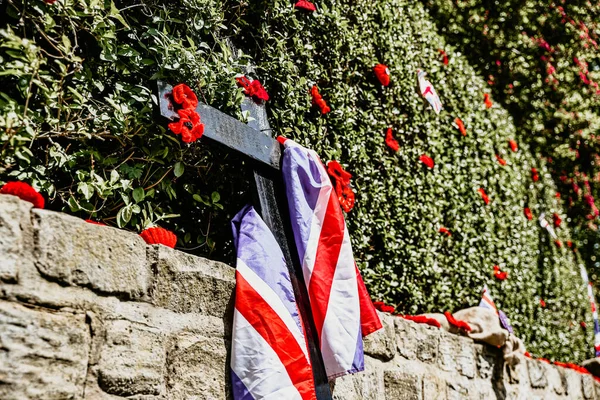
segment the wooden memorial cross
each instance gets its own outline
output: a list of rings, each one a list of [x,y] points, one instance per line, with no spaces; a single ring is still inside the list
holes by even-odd
[[[203,138],[241,154],[251,162],[255,183],[255,194],[258,211],[276,239],[281,248],[288,266],[299,310],[306,332],[310,358],[313,370],[317,399],[328,400],[332,398],[320,350],[319,343],[310,307],[301,265],[298,257],[290,221],[287,200],[281,173],[281,163],[282,147],[271,135],[264,104],[257,104],[247,96],[243,101],[241,108],[253,119],[247,125],[234,118],[200,102],[196,108],[204,127]],[[158,98],[160,109],[160,114],[170,120],[179,118],[171,102],[172,86],[158,80]]]

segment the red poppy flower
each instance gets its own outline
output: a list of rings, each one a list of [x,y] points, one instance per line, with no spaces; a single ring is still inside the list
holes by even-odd
[[[466,136],[467,134],[463,121],[457,117],[454,122],[458,127],[459,130],[463,136]]]
[[[515,152],[518,150],[518,145],[513,139],[509,140],[509,145],[512,151]]]
[[[251,81],[246,77],[242,76],[235,79],[239,86],[244,88],[244,94],[248,96],[253,98],[255,102],[265,101],[265,102],[269,100],[269,96],[268,94],[258,79]]]
[[[555,242],[555,244],[558,248],[562,248],[563,246],[562,242],[559,240],[555,240],[554,244]]]
[[[46,4],[52,5],[53,4],[58,0],[44,0]]]
[[[461,330],[468,332],[470,332],[472,329],[468,323],[464,321],[455,319],[452,314],[446,311],[444,314],[449,324]]]
[[[335,181],[335,189],[340,205],[345,212],[349,212],[355,205],[355,195],[350,186],[350,180],[352,175],[343,169],[337,161],[333,160],[327,163],[327,169],[328,173]]]
[[[349,185],[343,186],[336,182],[336,192],[338,195],[338,200],[342,208],[346,212],[350,212],[353,208],[355,204],[355,194]]]
[[[554,213],[553,216],[553,222],[555,227],[559,227],[562,221],[562,220],[558,214],[556,213]]]
[[[556,198],[560,198],[561,196],[559,192],[556,192],[555,196]]]
[[[452,234],[449,229],[448,229],[444,227],[440,227],[439,229],[439,233],[445,234],[450,237],[451,235],[452,237]]]
[[[376,76],[380,83],[384,86],[388,86],[390,83],[390,73],[389,68],[385,65],[381,64],[377,64],[373,69]]]
[[[542,299],[540,298],[539,302],[541,307],[544,308],[546,307],[546,302]]]
[[[182,136],[182,141],[186,143],[192,143],[202,137],[204,130],[204,124],[201,123],[199,114],[192,107],[191,108],[178,110],[179,120],[168,124],[169,129],[174,133]]]
[[[533,218],[532,212],[531,212],[530,208],[526,207],[525,209],[524,207],[524,213],[526,217],[528,220],[532,220]]]
[[[582,321],[581,320],[580,325],[583,329],[586,329],[587,327],[587,325],[585,321]]]
[[[440,322],[435,319],[427,317],[423,315],[414,316],[406,315],[401,315],[399,316],[403,318],[420,324],[425,324],[439,328],[440,328]]]
[[[393,306],[388,305],[383,302],[377,301],[373,302],[373,304],[376,309],[383,312],[393,313],[395,311],[395,307]]]
[[[495,264],[494,269],[494,277],[499,280],[502,281],[506,279],[507,279],[509,273],[501,271],[499,266]]]
[[[174,102],[180,105],[184,109],[190,108],[194,109],[197,107],[198,101],[197,97],[190,87],[182,83],[175,86],[172,93],[173,98]]]
[[[85,222],[91,224],[95,225],[106,226],[106,224],[102,222],[92,220],[88,219],[86,219]]]
[[[45,201],[42,195],[38,192],[31,186],[24,182],[11,181],[13,182],[8,182],[0,188],[0,194],[4,194],[13,195],[19,198],[24,201],[32,203],[34,208],[38,208],[43,209],[45,205]]]
[[[350,180],[352,176],[349,172],[345,171],[340,164],[336,160],[332,160],[327,163],[327,173],[337,181],[341,182],[342,185],[350,185]]]
[[[567,241],[566,243],[568,248],[572,248],[573,246],[573,242],[571,241]]]
[[[387,130],[385,138],[385,142],[388,147],[396,153],[399,149],[399,144],[394,137],[392,132],[392,128],[391,127],[387,129]]]
[[[477,190],[480,194],[485,204],[488,205],[490,200],[488,196],[483,188],[481,188]]]
[[[486,106],[487,109],[491,108],[493,104],[488,93],[484,93],[484,102]]]
[[[538,172],[536,168],[532,167],[531,170],[532,174],[532,178],[533,182],[537,182],[539,180],[539,176]]]
[[[550,361],[548,359],[544,358],[537,358],[538,361],[544,362],[548,364],[550,364]]]
[[[310,93],[312,97],[313,104],[316,104],[317,106],[320,110],[322,114],[326,114],[332,110],[330,108],[320,94],[316,85],[314,85],[311,89]]]
[[[496,154],[497,161],[498,161],[500,165],[505,166],[507,162],[503,159],[499,156],[501,155]]]
[[[432,158],[424,154],[420,156],[419,160],[429,168],[433,168],[434,166],[434,162]]]
[[[298,9],[301,9],[307,11],[312,12],[316,10],[316,6],[312,3],[306,0],[299,0],[295,5],[294,7]]]
[[[525,351],[524,356],[530,358],[532,357],[530,353],[527,351]]]
[[[443,59],[443,63],[444,65],[448,65],[449,60],[448,59],[447,53],[443,50],[442,49],[438,49],[438,50],[441,56],[442,54]]]
[[[174,248],[177,242],[177,238],[174,233],[166,229],[159,227],[153,227],[145,230],[140,233],[140,235],[144,240],[148,244],[161,244],[170,248]]]

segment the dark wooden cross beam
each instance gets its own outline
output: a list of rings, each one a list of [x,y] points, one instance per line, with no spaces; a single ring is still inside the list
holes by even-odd
[[[332,397],[321,354],[318,338],[313,320],[302,270],[291,228],[288,205],[281,173],[281,146],[271,135],[264,105],[255,103],[247,97],[242,104],[242,111],[247,111],[252,119],[247,125],[205,104],[199,103],[196,109],[204,126],[203,140],[207,139],[242,155],[251,162],[255,183],[255,194],[258,211],[280,245],[288,266],[298,306],[306,332],[318,400],[330,400]],[[172,86],[158,81],[158,97],[161,115],[171,120],[179,118],[171,101]]]

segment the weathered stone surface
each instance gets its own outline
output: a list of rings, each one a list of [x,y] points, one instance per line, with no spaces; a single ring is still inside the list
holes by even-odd
[[[22,201],[14,196],[0,194],[0,280],[11,282],[16,282],[18,275],[18,271],[21,264],[29,260],[30,258],[27,252],[32,250],[28,242],[32,237],[32,233],[30,213],[32,206],[30,203]]]
[[[158,245],[150,247],[149,254],[153,262],[153,269],[155,273],[155,277],[151,292],[151,296],[153,304],[183,313],[195,312],[222,318],[232,306],[232,296],[235,284],[235,269],[225,264],[180,252],[163,246]]]
[[[457,356],[457,361],[458,371],[463,375],[469,378],[475,378],[476,369],[475,352],[473,346],[473,341],[467,338],[456,336]]]
[[[548,384],[547,380],[546,371],[546,364],[540,361],[535,360],[527,359],[527,368],[528,368],[531,387],[536,388],[545,388]]]
[[[564,369],[554,366],[549,366],[547,369],[547,373],[548,385],[551,390],[558,395],[566,394],[567,388],[567,384],[566,377],[564,373]]]
[[[583,393],[581,374],[571,369],[564,368],[563,370],[566,378],[567,384],[567,389],[566,391],[569,399],[580,400],[584,400]]]
[[[596,399],[596,395],[595,391],[594,380],[592,376],[590,375],[583,375],[582,373],[581,377],[582,381],[582,389],[583,397],[587,400],[592,400]]]
[[[227,360],[226,344],[222,338],[208,338],[192,333],[186,332],[173,335],[171,339],[172,343],[167,352],[167,397],[174,400],[197,399],[223,399],[227,397],[227,391],[229,380],[229,368]]]
[[[439,341],[440,335],[440,331],[436,328],[428,327],[424,327],[422,326],[417,328],[421,331],[418,333],[417,356],[421,361],[431,363],[435,363],[437,358]]]
[[[468,398],[469,394],[468,388],[459,383],[453,382],[448,382],[447,389],[447,400],[463,400]]]
[[[88,287],[101,293],[119,295],[131,298],[139,298],[145,295],[149,284],[150,272],[146,262],[146,244],[138,235],[118,229],[90,224],[78,218],[55,212],[33,209],[36,238],[37,267],[41,274],[49,279],[58,281],[62,284]]]
[[[83,314],[76,315],[63,313],[55,313],[48,310],[33,310],[15,303],[0,301],[0,398],[4,400],[17,399],[61,400],[82,398],[87,367],[88,354],[90,346],[90,333]]]
[[[384,372],[385,399],[404,400],[422,400],[422,377],[418,375],[395,370],[389,370]]]
[[[455,337],[450,335],[441,335],[439,342],[438,353],[438,363],[441,369],[448,372],[456,370],[457,366],[457,362],[456,357],[457,357],[456,350],[457,346]]]
[[[333,388],[333,399],[336,400],[358,399],[365,400],[380,400],[384,399],[383,394],[380,389],[379,376],[376,372],[369,372],[365,371],[364,373],[349,375],[336,379]]]
[[[493,351],[491,347],[480,344],[474,344],[474,348],[476,357],[477,368],[479,372],[479,377],[483,379],[488,379],[492,377],[497,366],[500,362],[499,357],[499,352]]]
[[[394,323],[394,317],[389,316],[379,313],[383,328],[376,332],[371,334],[364,338],[364,352],[371,356],[385,361],[389,361],[395,356],[396,350]]]
[[[128,396],[140,394],[155,395],[164,393],[164,374],[166,357],[165,350],[165,336],[161,332],[154,328],[124,320],[106,322],[106,340],[104,345],[101,349],[101,357],[98,368],[98,384],[107,393],[124,396]]]
[[[417,356],[417,348],[418,344],[416,324],[413,323],[402,318],[396,318],[394,321],[396,333],[397,350],[401,356],[409,360],[414,360]]]
[[[434,400],[446,400],[447,398],[446,388],[447,384],[444,380],[437,375],[425,375],[423,378],[423,399]]]

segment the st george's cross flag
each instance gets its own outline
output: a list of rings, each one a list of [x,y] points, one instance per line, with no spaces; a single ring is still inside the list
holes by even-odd
[[[282,165],[282,170],[295,242],[300,260],[326,372],[329,379],[364,370],[363,337],[381,328],[382,326],[354,260],[349,234],[337,196],[325,168],[316,153],[303,147],[288,139],[279,136],[278,140],[285,146]]]
[[[425,77],[428,74],[424,71],[418,69],[417,74],[419,86],[420,91],[423,97],[429,102],[436,114],[439,114],[442,108],[442,104],[439,96],[433,86]]]
[[[316,400],[315,388],[303,325],[297,307],[288,269],[282,252],[273,235],[254,208],[247,206],[234,217],[232,222],[234,238],[237,253],[235,303],[232,333],[231,366],[232,391],[234,400],[284,399]]]

